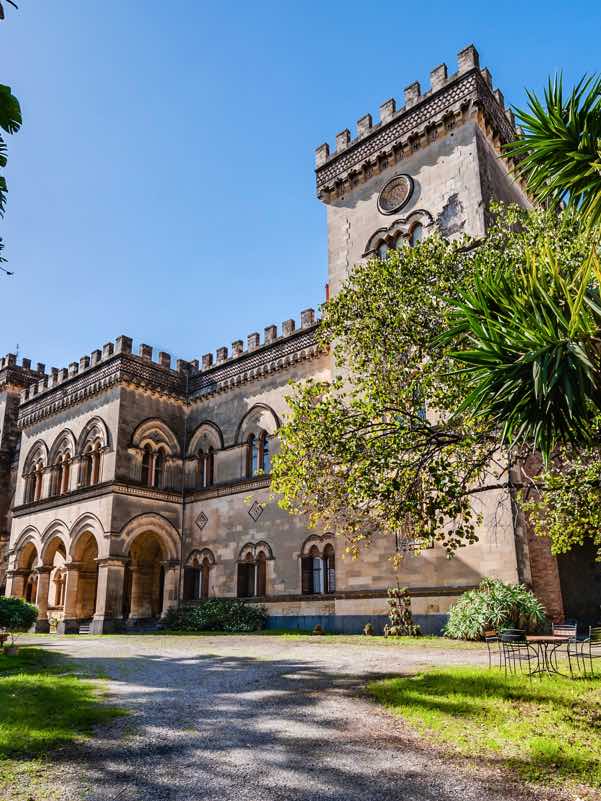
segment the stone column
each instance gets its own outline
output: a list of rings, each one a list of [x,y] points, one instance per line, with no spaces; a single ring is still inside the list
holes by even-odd
[[[162,617],[164,617],[168,610],[177,606],[179,578],[179,562],[176,560],[170,560],[162,563],[164,570],[164,585],[163,600]]]
[[[108,633],[121,630],[123,626],[123,599],[126,558],[115,556],[97,560],[99,568],[98,576],[96,608],[91,627],[92,633]]]
[[[134,620],[143,619],[152,617],[152,566],[148,566],[139,564],[130,564],[130,571],[132,576],[131,593],[131,603],[129,619]]]
[[[35,603],[38,609],[38,618],[35,625],[35,631],[41,633],[49,633],[50,627],[48,617],[48,600],[50,580],[50,575],[52,570],[52,566],[40,566],[36,571],[38,576],[37,589]]]
[[[15,569],[17,570],[7,571],[7,580],[6,595],[19,598],[24,598],[25,592],[25,585],[27,578],[29,575],[29,571],[25,570]]]
[[[63,619],[59,624],[57,630],[60,634],[79,632],[79,623],[77,603],[78,598],[79,574],[81,563],[73,562],[64,564],[67,572],[64,600],[64,615]]]

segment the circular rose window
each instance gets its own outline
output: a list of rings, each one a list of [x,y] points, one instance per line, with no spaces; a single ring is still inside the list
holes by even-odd
[[[384,186],[380,193],[378,200],[378,209],[383,214],[392,214],[398,212],[409,200],[412,194],[414,186],[413,178],[406,174],[402,174],[394,177]]]

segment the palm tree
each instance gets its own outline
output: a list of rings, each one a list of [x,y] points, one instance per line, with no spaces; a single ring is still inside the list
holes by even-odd
[[[13,134],[17,132],[21,126],[22,120],[20,105],[18,100],[12,93],[10,87],[0,84],[0,129],[9,134]],[[0,175],[0,217],[4,214],[7,188],[5,178]],[[7,162],[7,151],[6,142],[0,132],[0,168],[5,167]]]
[[[1,1],[0,4],[0,20],[3,20],[5,17],[4,9]],[[16,9],[19,7],[16,4],[13,0],[5,0],[5,2],[7,2]]]
[[[601,225],[601,77],[583,77],[567,96],[564,92],[562,76],[548,80],[543,103],[534,92],[528,92],[529,108],[526,112],[516,108],[516,116],[522,129],[520,137],[506,147],[506,154],[516,158],[518,174],[526,181],[527,188],[534,199],[559,208],[564,204],[575,206],[580,210],[585,221],[591,225]]]

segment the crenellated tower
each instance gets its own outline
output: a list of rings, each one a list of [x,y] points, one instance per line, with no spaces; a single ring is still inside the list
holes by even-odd
[[[449,75],[446,63],[431,70],[429,91],[422,93],[418,80],[404,89],[404,105],[398,106],[394,97],[380,105],[379,122],[373,122],[371,114],[365,114],[357,122],[356,135],[353,139],[348,128],[337,134],[333,151],[326,143],[316,149],[317,197],[327,206],[329,279],[331,292],[336,292],[349,269],[363,258],[396,246],[404,238],[415,241],[435,225],[449,238],[463,234],[482,236],[487,228],[489,203],[493,199],[528,205],[526,194],[512,174],[512,163],[502,156],[503,146],[515,137],[514,114],[505,106],[502,92],[494,88],[490,70],[481,67],[477,50],[472,44],[459,52],[456,72]]]

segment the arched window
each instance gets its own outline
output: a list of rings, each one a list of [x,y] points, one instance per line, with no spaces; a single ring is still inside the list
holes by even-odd
[[[69,492],[70,486],[70,475],[71,457],[69,453],[65,452],[62,457],[60,487],[60,494],[65,494]]]
[[[395,247],[397,250],[401,250],[402,248],[407,246],[408,242],[406,236],[402,235],[399,235],[395,241]]]
[[[265,553],[261,551],[257,554],[256,569],[256,595],[261,597],[267,595],[267,563]]]
[[[206,464],[206,457],[202,449],[199,450],[197,455],[196,472],[196,488],[205,488]]]
[[[323,579],[322,560],[318,548],[314,545],[310,550],[308,555],[302,558],[302,592],[305,594],[318,594],[323,592]]]
[[[35,471],[25,476],[25,482],[24,503],[26,504],[31,503],[35,500],[36,477]]]
[[[237,590],[237,596],[245,598],[255,596],[255,565],[252,554],[248,553],[244,561],[238,563]]]
[[[35,481],[34,500],[36,501],[40,499],[42,495],[43,477],[44,466],[41,460],[37,462],[35,472]]]
[[[204,600],[209,597],[210,563],[210,561],[208,557],[204,557],[201,568],[200,594],[200,598]]]
[[[155,453],[154,460],[154,466],[152,486],[156,488],[162,488],[164,483],[165,461],[165,453],[160,449]]]
[[[261,433],[260,442],[260,467],[263,472],[267,474],[271,472],[270,444],[268,435],[265,431]]]
[[[247,476],[251,477],[257,474],[259,467],[259,449],[257,439],[254,434],[250,434],[247,440]]]
[[[334,593],[336,589],[335,551],[332,545],[328,544],[324,549],[323,555],[324,579],[324,593]]]
[[[143,484],[147,486],[151,486],[153,454],[150,445],[145,445],[143,450],[141,479]]]
[[[100,482],[101,470],[101,444],[98,440],[94,445],[91,455],[91,484],[95,485]]]
[[[388,254],[389,248],[388,244],[385,242],[383,242],[378,246],[377,251],[378,256],[381,260],[386,258]]]
[[[418,243],[422,241],[423,235],[423,227],[421,223],[416,223],[413,227],[411,231],[410,238],[410,245],[413,247]]]
[[[208,452],[206,459],[205,476],[205,486],[208,487],[212,486],[214,482],[214,447],[210,446]]]
[[[81,458],[80,479],[81,486],[88,486],[91,484],[92,476],[92,446],[90,443],[86,448]]]

